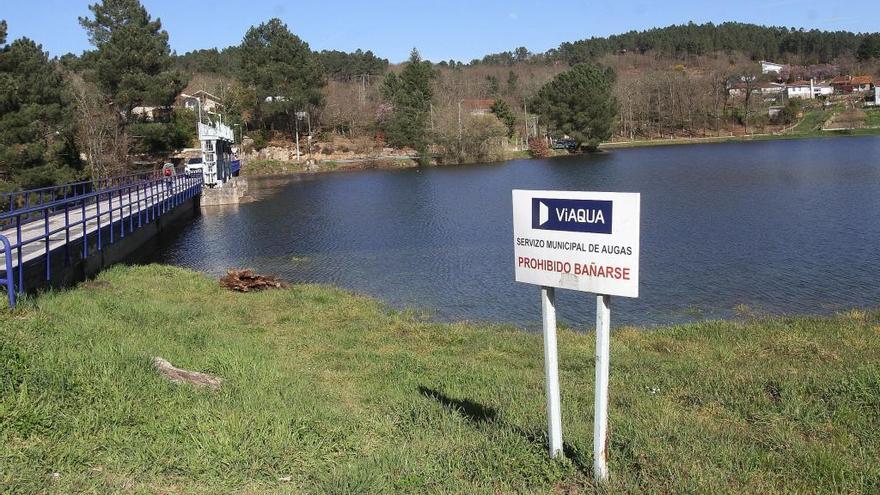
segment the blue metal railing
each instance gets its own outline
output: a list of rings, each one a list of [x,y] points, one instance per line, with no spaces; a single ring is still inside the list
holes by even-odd
[[[0,213],[7,213],[21,209],[25,209],[76,197],[122,185],[131,184],[159,178],[162,174],[161,170],[151,171],[93,180],[83,181],[20,191],[0,193]],[[35,220],[39,220],[40,216],[32,216],[21,219],[26,223]],[[7,226],[0,218],[0,230]]]
[[[10,309],[15,307],[16,299],[16,294],[14,286],[14,277],[12,269],[12,252],[11,245],[7,237],[1,234],[0,235],[0,242],[2,242],[3,249],[5,260],[5,279],[0,279],[0,283],[4,284],[6,287]]]
[[[10,306],[14,306],[15,294],[25,291],[24,267],[26,263],[41,257],[45,258],[45,277],[47,282],[51,280],[52,249],[65,248],[65,264],[70,261],[71,243],[81,238],[82,259],[89,256],[89,236],[94,235],[97,249],[101,251],[105,245],[112,244],[144,225],[151,223],[180,204],[201,193],[203,179],[200,173],[164,177],[151,173],[151,177],[139,181],[107,180],[104,189],[74,195],[0,213],[0,220],[5,262],[5,279],[0,279],[0,284],[5,282],[10,298]]]

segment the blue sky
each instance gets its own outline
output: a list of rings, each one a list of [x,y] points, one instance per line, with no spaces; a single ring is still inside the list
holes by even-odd
[[[279,17],[314,49],[369,49],[393,62],[404,60],[413,46],[418,47],[424,57],[435,61],[453,59],[468,61],[483,55],[524,46],[535,52],[547,50],[562,42],[678,23],[738,21],[762,24],[863,32],[880,30],[880,10],[870,2],[845,3],[834,0],[738,0],[598,1],[558,0],[552,3],[512,0],[450,0],[441,2],[407,1],[346,1],[216,0],[212,2],[189,0],[141,0],[154,17],[159,17],[169,34],[172,48],[180,53],[199,48],[222,47],[238,44],[247,28],[273,17]],[[76,17],[88,14],[89,0],[0,0],[0,19],[8,20],[10,39],[26,36],[36,40],[53,56],[90,48]],[[195,16],[205,5],[216,5],[220,12],[210,27],[199,25]]]

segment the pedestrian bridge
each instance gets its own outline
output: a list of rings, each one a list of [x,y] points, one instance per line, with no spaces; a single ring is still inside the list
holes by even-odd
[[[0,286],[5,288],[10,308],[15,306],[17,295],[37,288],[59,285],[91,275],[102,267],[122,259],[167,226],[182,221],[197,210],[204,183],[204,176],[202,172],[165,175],[161,170],[149,173],[69,184],[0,195]],[[230,164],[235,171],[241,166],[237,160]]]

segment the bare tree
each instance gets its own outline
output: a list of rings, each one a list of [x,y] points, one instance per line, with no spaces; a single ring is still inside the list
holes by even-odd
[[[85,81],[76,74],[70,77],[73,91],[77,142],[79,147],[84,152],[92,180],[119,174],[126,170],[130,143],[126,133],[113,109],[101,95],[97,87]]]

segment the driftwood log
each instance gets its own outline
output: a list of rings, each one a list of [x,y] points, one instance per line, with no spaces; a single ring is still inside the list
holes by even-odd
[[[175,367],[168,361],[160,357],[153,357],[152,362],[155,369],[163,376],[172,382],[190,384],[199,387],[206,387],[215,390],[219,389],[223,380],[219,377],[199,372],[191,371]]]
[[[234,291],[243,292],[257,291],[272,288],[286,288],[288,285],[274,276],[267,276],[255,274],[252,270],[246,269],[244,270],[227,270],[227,274],[220,279],[221,286]]]

